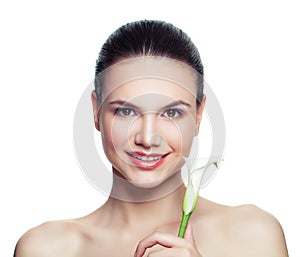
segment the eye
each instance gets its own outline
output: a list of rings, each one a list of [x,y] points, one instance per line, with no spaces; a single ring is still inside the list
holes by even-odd
[[[176,118],[182,115],[182,111],[178,109],[167,109],[169,110],[165,110],[162,115],[163,116],[167,118],[172,119]]]
[[[129,108],[118,108],[117,110],[116,108],[115,114],[120,116],[127,117],[136,115],[135,111]]]

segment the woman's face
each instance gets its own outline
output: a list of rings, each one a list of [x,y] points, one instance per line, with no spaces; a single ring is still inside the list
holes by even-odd
[[[205,100],[201,106],[196,105],[196,92],[195,77],[191,75],[191,70],[185,68],[179,63],[173,61],[168,64],[168,69],[181,77],[180,84],[170,80],[169,72],[165,73],[165,78],[153,76],[153,72],[149,71],[150,76],[141,76],[123,83],[114,83],[115,77],[122,76],[123,70],[134,69],[132,63],[122,64],[120,68],[114,68],[106,75],[101,106],[97,105],[94,93],[93,95],[94,110],[97,126],[101,132],[104,151],[114,168],[114,172],[136,186],[146,188],[155,187],[179,171],[184,163],[183,158],[189,154],[193,138],[197,134]],[[157,59],[152,64],[161,72],[159,65],[164,63]],[[143,63],[133,63],[144,71]]]

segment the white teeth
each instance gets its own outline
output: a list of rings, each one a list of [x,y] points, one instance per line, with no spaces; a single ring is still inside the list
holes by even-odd
[[[158,160],[162,158],[162,156],[151,157],[143,156],[131,155],[135,158],[143,161],[154,161]]]

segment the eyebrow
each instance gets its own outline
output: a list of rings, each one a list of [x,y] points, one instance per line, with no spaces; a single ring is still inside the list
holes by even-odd
[[[121,100],[117,100],[109,102],[110,105],[120,105],[131,108],[136,109],[140,109],[139,107],[131,103],[120,99]],[[188,107],[191,108],[191,104],[188,103],[184,101],[180,100],[176,100],[176,101],[170,103],[163,107],[162,109],[166,109],[180,105],[183,105]]]
[[[190,108],[191,108],[191,104],[190,104],[186,102],[181,100],[176,100],[178,101],[175,101],[165,106],[164,105],[164,109],[170,108],[178,105],[184,105]]]

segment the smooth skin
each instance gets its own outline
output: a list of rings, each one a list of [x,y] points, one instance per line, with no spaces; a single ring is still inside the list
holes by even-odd
[[[146,256],[157,257],[162,256],[225,257],[283,257],[288,256],[283,233],[280,225],[274,217],[252,205],[247,205],[236,207],[229,207],[216,204],[202,198],[199,199],[198,206],[192,217],[184,239],[178,238],[177,234],[180,222],[180,206],[171,214],[169,207],[174,208],[174,206],[166,206],[165,202],[181,195],[183,190],[179,190],[171,195],[163,199],[137,207],[129,206],[123,202],[123,211],[118,208],[119,204],[111,199],[102,207],[88,216],[73,220],[47,222],[27,232],[19,241],[16,250],[15,257],[55,257],[60,256],[67,257],[132,256]],[[139,213],[137,208],[143,207],[143,211]]]
[[[182,212],[182,205],[185,189],[181,176],[182,156],[187,156],[194,136],[198,133],[205,102],[205,97],[200,105],[196,104],[196,87],[190,72],[175,63],[171,63],[167,66],[183,79],[182,86],[166,80],[144,79],[128,82],[116,88],[106,96],[101,105],[97,104],[95,93],[92,94],[95,124],[96,128],[101,132],[104,150],[113,167],[114,177],[112,192],[126,198],[131,197],[132,201],[126,201],[116,197],[109,197],[106,203],[94,212],[78,219],[46,222],[26,232],[17,243],[14,257],[106,257],[110,256],[135,257],[147,256],[153,257],[288,257],[284,235],[279,222],[270,214],[252,205],[232,207],[218,204],[200,197],[189,224],[184,238],[177,238]],[[153,170],[145,170],[132,163],[131,151],[166,155],[165,162]],[[116,183],[116,176],[121,177],[127,183]],[[113,72],[109,75],[115,79],[119,73]],[[140,197],[146,197],[142,202]]]

